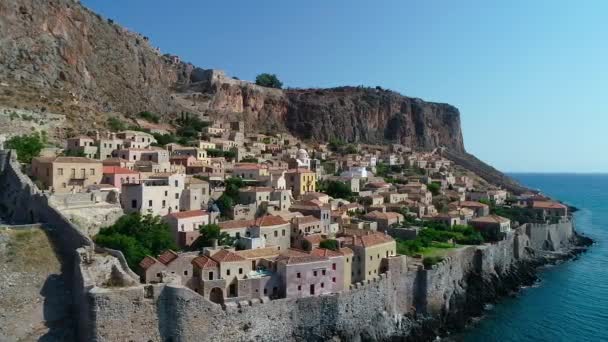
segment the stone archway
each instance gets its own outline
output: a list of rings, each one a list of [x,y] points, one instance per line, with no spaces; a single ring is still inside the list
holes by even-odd
[[[219,304],[223,304],[224,298],[223,292],[221,288],[217,287],[214,287],[210,292],[209,296],[209,300],[215,303]]]

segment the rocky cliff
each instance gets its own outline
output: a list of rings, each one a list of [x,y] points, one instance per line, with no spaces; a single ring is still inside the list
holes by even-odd
[[[182,62],[175,56],[163,55],[149,43],[148,38],[128,30],[92,12],[75,0],[5,0],[0,3],[0,76],[3,82],[0,92],[0,104],[37,108],[68,115],[68,124],[80,131],[104,124],[107,117],[98,113],[116,113],[131,114],[146,110],[165,114],[167,122],[172,114],[186,111],[215,116],[235,116],[252,123],[253,127],[266,130],[289,130],[301,137],[322,141],[335,138],[356,142],[396,141],[415,147],[428,149],[440,146],[445,146],[456,151],[464,151],[458,110],[453,106],[427,102],[380,89],[347,87],[331,89],[292,90],[282,91],[260,87]]]

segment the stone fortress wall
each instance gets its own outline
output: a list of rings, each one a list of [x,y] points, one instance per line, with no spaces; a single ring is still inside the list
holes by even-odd
[[[466,302],[480,284],[469,284],[475,280],[492,286],[509,272],[535,257],[534,246],[548,247],[546,239],[550,235],[553,245],[566,249],[573,234],[572,223],[565,222],[555,225],[523,225],[508,235],[507,239],[495,244],[462,248],[427,271],[413,264],[408,257],[399,256],[388,259],[389,272],[368,283],[355,283],[350,291],[320,297],[293,299],[282,299],[264,302],[254,301],[242,302],[238,305],[224,308],[179,285],[171,284],[141,285],[122,289],[106,289],[94,287],[88,294],[92,331],[91,339],[97,341],[129,340],[136,341],[242,341],[329,340],[336,337],[343,341],[360,340],[387,340],[396,336],[407,337],[417,325],[416,317],[436,317],[444,321],[462,313]],[[475,273],[479,278],[470,278]]]
[[[224,308],[173,282],[151,285],[135,284],[135,274],[127,267],[121,252],[98,249],[95,254],[91,240],[50,204],[42,193],[21,170],[13,152],[0,150],[0,210],[4,219],[12,223],[40,222],[54,238],[55,247],[64,258],[64,270],[72,281],[73,304],[77,315],[79,340],[94,341],[274,341],[296,340],[317,341],[334,339],[345,340],[383,340],[408,336],[420,329],[420,321],[430,317],[443,322],[462,316],[473,297],[485,298],[501,280],[526,269],[527,262],[534,261],[540,251],[566,251],[575,233],[571,221],[553,225],[524,225],[516,229],[504,240],[495,244],[462,248],[429,270],[425,270],[411,258],[403,256],[392,257],[385,260],[389,271],[369,282],[354,284],[349,291],[319,297],[241,302]]]

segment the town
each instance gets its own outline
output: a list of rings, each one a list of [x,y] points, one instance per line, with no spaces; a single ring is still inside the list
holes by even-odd
[[[513,194],[493,186],[444,157],[441,147],[431,151],[416,151],[399,144],[376,146],[333,141],[326,143],[307,143],[287,133],[263,134],[248,131],[243,121],[227,122],[206,117],[201,119],[182,114],[179,129],[156,124],[152,113],[142,112],[147,125],[68,138],[63,148],[43,148],[29,160],[22,160],[30,176],[49,199],[72,218],[75,224],[86,225],[87,216],[100,218],[103,224],[89,233],[97,245],[121,251],[132,269],[138,273],[142,283],[177,282],[213,302],[224,305],[246,300],[263,302],[276,299],[318,296],[350,290],[355,284],[369,282],[388,272],[389,260],[398,255],[409,255],[419,267],[430,268],[461,246],[500,242],[517,225],[531,222],[542,223],[568,220],[568,207],[536,193]],[[18,148],[20,136],[5,141],[9,148]]]

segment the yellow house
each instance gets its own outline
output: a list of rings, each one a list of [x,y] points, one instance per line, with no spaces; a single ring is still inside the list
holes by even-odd
[[[287,189],[291,190],[294,197],[298,198],[302,195],[309,192],[316,192],[316,173],[310,170],[302,168],[297,168],[286,171],[285,176]]]
[[[75,191],[80,191],[89,186],[100,183],[103,175],[103,165],[101,161],[80,157],[66,157],[61,156],[57,157],[37,157],[32,160],[32,175],[43,184],[45,188],[52,189],[58,193],[65,193]]]
[[[341,238],[344,242],[344,246],[350,248],[354,253],[352,267],[352,281],[355,282],[367,281],[375,277],[384,272],[381,268],[383,259],[396,255],[396,243],[394,239],[388,235],[382,233],[366,231],[364,235],[348,236]]]

